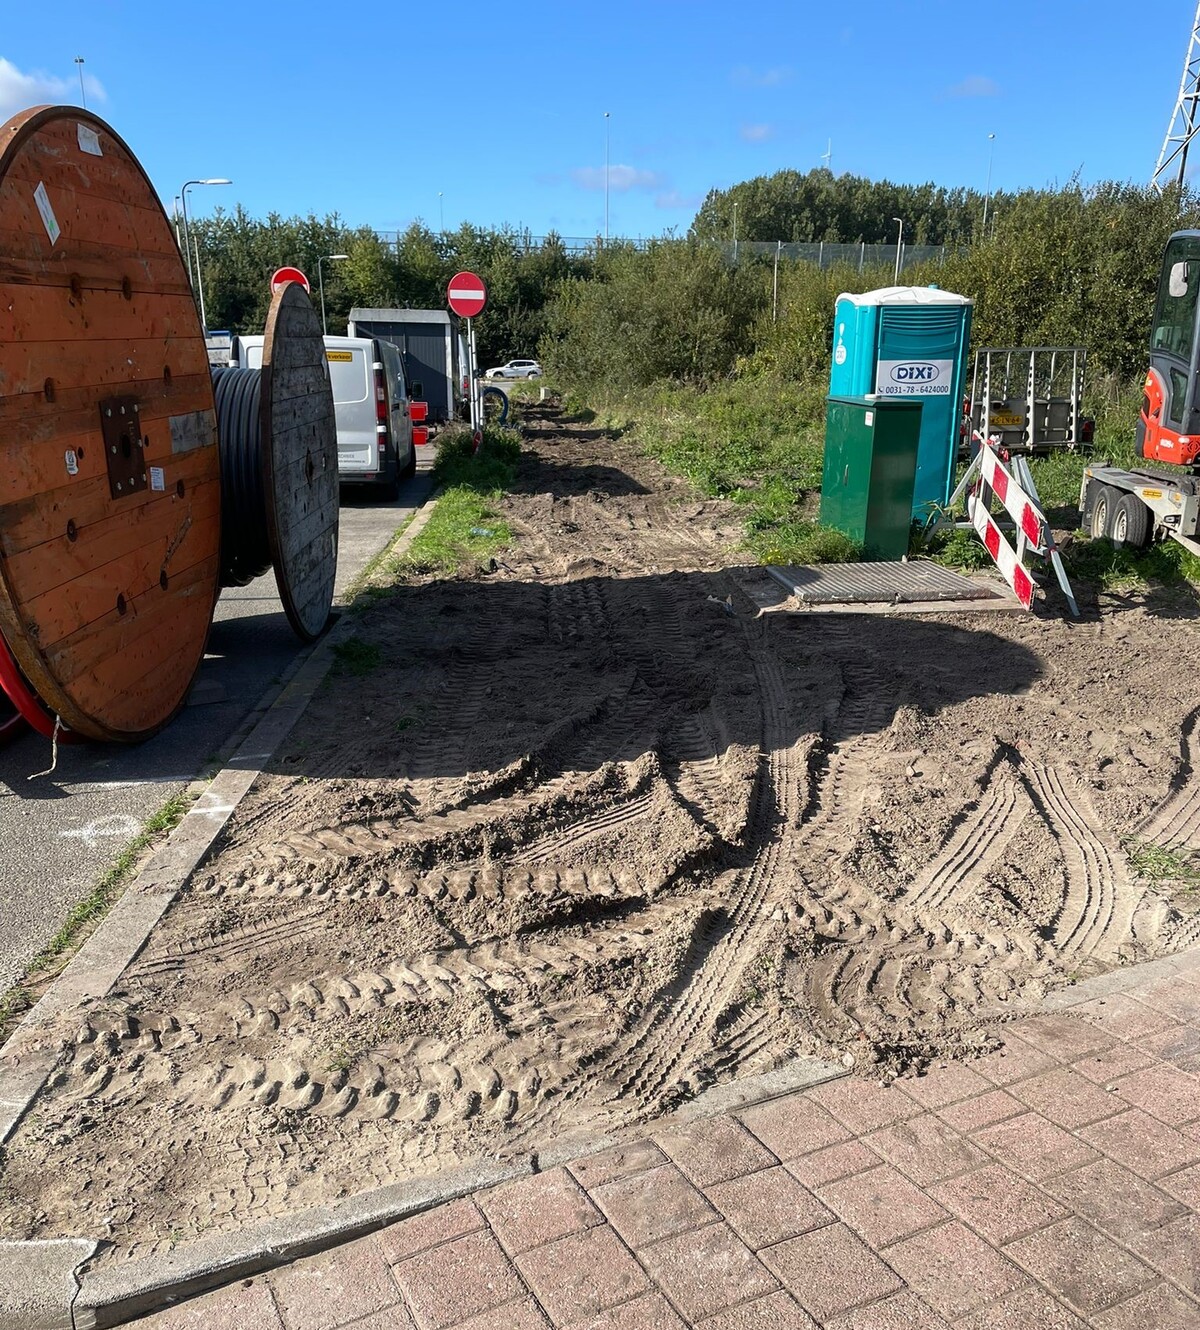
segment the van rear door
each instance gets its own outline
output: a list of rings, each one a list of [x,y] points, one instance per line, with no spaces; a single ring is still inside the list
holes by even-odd
[[[339,473],[352,480],[356,475],[377,473],[380,466],[374,386],[374,367],[367,354],[370,343],[325,345],[334,402],[337,431]]]

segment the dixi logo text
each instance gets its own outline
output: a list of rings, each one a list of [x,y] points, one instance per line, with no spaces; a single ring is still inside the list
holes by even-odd
[[[939,370],[936,365],[929,363],[900,364],[891,369],[891,377],[893,381],[905,383],[925,383],[932,382],[939,377]]]

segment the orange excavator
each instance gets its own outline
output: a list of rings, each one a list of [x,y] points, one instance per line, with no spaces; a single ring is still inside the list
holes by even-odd
[[[1198,338],[1197,317],[1200,312],[1200,231],[1190,230],[1173,233],[1165,250],[1150,342],[1150,365],[1144,385],[1144,396],[1137,429],[1138,452],[1147,459],[1191,467],[1200,455],[1200,375],[1197,364]]]

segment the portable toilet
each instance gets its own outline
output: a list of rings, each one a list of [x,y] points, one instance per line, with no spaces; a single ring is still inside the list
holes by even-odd
[[[967,370],[967,358],[973,300],[933,287],[893,286],[861,294],[841,294],[836,305],[830,395],[837,397],[870,397],[920,401],[923,409],[911,514],[924,522],[935,506],[946,506],[951,494],[959,439],[958,428]]]

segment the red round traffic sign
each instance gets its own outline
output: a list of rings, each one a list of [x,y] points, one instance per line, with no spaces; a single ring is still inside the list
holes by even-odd
[[[464,318],[472,318],[478,316],[486,308],[487,292],[484,281],[478,275],[466,271],[458,273],[449,281],[447,295],[448,303],[452,311],[457,315]]]
[[[303,286],[305,292],[311,294],[310,284],[305,274],[298,268],[287,266],[277,269],[273,274],[270,281],[271,295],[278,294],[288,283],[297,283]]]

